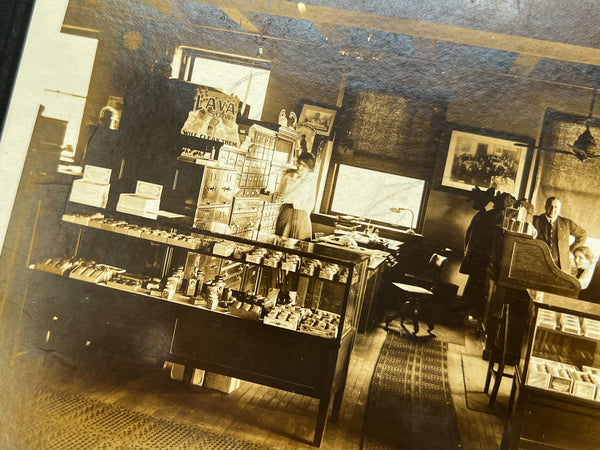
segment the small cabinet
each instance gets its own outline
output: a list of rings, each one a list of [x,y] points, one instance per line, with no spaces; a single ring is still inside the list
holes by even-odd
[[[223,174],[223,170],[212,168],[206,168],[202,180],[202,186],[198,198],[198,206],[217,204],[219,197],[219,191]]]
[[[219,188],[219,192],[216,203],[232,203],[234,194],[236,189],[237,177],[237,172],[230,170],[225,170],[222,174],[220,183]]]

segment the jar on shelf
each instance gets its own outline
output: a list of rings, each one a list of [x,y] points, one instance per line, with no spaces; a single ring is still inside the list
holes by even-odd
[[[165,299],[170,300],[174,298],[174,295],[177,289],[178,281],[178,277],[174,276],[169,276],[171,277],[168,277],[164,288],[162,294],[162,298]]]
[[[220,296],[219,297],[219,292],[218,287],[214,280],[205,285],[206,293],[207,307],[212,310],[216,309],[218,305]]]
[[[182,266],[177,266],[176,268],[172,270],[171,274],[169,275],[169,279],[172,278],[176,279],[176,289],[175,287],[176,292],[180,291],[182,288],[184,273],[184,267]]]
[[[226,286],[226,284],[225,280],[223,276],[217,275],[214,279],[214,283],[216,284],[218,292],[219,297],[221,297]]]

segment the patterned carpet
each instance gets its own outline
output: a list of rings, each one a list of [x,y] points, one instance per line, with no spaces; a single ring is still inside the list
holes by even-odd
[[[363,449],[442,449],[461,448],[462,444],[448,381],[447,358],[447,343],[437,339],[421,340],[392,333],[388,333],[380,354],[372,379],[363,434]]]
[[[29,421],[20,428],[18,441],[13,448],[36,449],[78,450],[85,449],[265,449],[266,447],[220,435],[197,427],[157,418],[114,405],[68,393],[48,391],[37,396],[29,407]]]

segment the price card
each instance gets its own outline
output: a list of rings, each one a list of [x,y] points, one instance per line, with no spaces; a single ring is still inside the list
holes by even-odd
[[[161,196],[163,187],[162,185],[155,184],[142,181],[138,179],[136,186],[136,190],[135,194],[139,196],[145,197],[151,199],[155,199],[159,200]]]
[[[92,165],[85,165],[83,175],[83,179],[87,182],[104,185],[110,183],[110,179],[112,170],[108,168],[101,167]]]

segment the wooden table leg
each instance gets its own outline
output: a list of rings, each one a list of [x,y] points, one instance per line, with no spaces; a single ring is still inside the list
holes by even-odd
[[[192,385],[193,375],[194,371],[194,367],[189,365],[185,365],[183,377],[183,382],[186,386],[191,387]]]
[[[319,447],[322,441],[324,435],[327,418],[330,404],[331,396],[331,391],[329,391],[320,399],[319,404],[317,419],[314,438],[313,444],[318,447]]]
[[[523,397],[528,395],[518,391],[517,381],[513,380],[513,383],[509,400],[508,414],[506,419],[501,442],[501,450],[508,450],[517,449],[519,445],[523,421],[525,420],[526,402]]]
[[[332,409],[330,418],[334,423],[338,419],[344,392],[344,386],[341,386],[335,393],[334,395]]]

